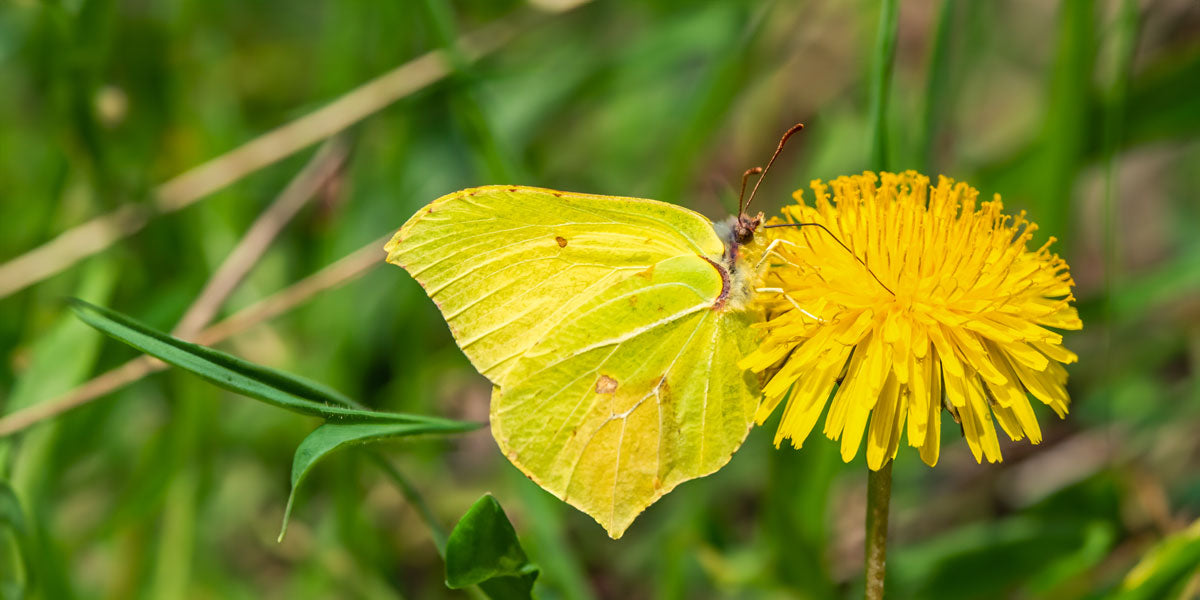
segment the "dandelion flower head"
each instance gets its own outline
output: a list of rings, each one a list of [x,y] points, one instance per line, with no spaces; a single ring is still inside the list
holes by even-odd
[[[851,461],[866,435],[868,466],[876,470],[896,455],[902,433],[930,467],[938,461],[942,406],[957,421],[976,460],[1000,461],[1001,454],[995,422],[1012,439],[1042,440],[1029,395],[1047,405],[1061,417],[1068,411],[1065,364],[1076,361],[1076,355],[1063,347],[1059,330],[1081,329],[1067,264],[1049,249],[1054,237],[1034,251],[1027,247],[1037,227],[1021,214],[1005,216],[1000,197],[977,204],[977,190],[943,177],[932,187],[928,178],[911,171],[842,177],[827,184],[813,180],[814,204],[805,203],[801,190],[776,223],[814,223],[822,226],[771,228],[763,278],[756,295],[766,314],[764,341],[741,365],[765,376],[764,399],[756,416],[759,425],[788,397],[774,443],[789,439],[799,448],[829,404],[822,432],[832,440],[840,440],[842,459]]]

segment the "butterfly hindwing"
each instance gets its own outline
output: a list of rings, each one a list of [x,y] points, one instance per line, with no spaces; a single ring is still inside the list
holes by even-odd
[[[515,384],[494,391],[491,410],[493,434],[509,459],[544,488],[596,518],[614,537],[619,537],[640,512],[679,483],[711,473],[724,465],[746,436],[757,405],[757,384],[751,375],[736,368],[737,358],[750,351],[748,315],[713,309],[723,282],[712,264],[697,256],[678,256],[613,286],[569,315],[515,365],[511,374]]]

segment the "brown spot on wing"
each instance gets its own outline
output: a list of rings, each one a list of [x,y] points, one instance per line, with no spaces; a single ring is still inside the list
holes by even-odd
[[[558,235],[555,239],[559,247],[566,247],[568,243],[566,239]]]
[[[613,394],[617,390],[618,382],[614,379],[606,375],[602,375],[596,380],[595,389],[596,393],[601,394]]]
[[[656,390],[660,407],[667,409],[665,412],[673,412],[674,404],[674,399],[672,395],[672,391],[667,381],[667,376],[664,374],[657,379],[656,386]]]

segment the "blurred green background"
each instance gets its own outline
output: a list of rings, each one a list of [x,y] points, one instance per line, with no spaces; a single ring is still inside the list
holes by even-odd
[[[170,331],[260,215],[312,157],[317,141],[338,130],[349,155],[260,255],[240,258],[246,280],[210,305],[222,318],[273,295],[399,227],[418,207],[447,192],[484,183],[512,183],[667,200],[718,218],[731,211],[741,170],[765,161],[781,133],[795,121],[807,123],[760,191],[759,208],[771,213],[811,179],[858,172],[869,166],[868,81],[880,10],[876,1],[775,2],[402,0],[394,2],[7,0],[0,2],[0,370],[0,414],[61,401],[64,393],[137,355],[74,320],[60,299],[76,295]],[[1029,212],[1072,266],[1084,329],[1066,342],[1081,358],[1071,369],[1072,412],[1064,422],[1042,410],[1044,444],[1006,444],[1003,464],[977,465],[948,418],[940,464],[932,470],[902,448],[895,471],[888,587],[894,598],[1099,598],[1117,594],[1126,572],[1163,539],[1144,598],[1200,596],[1200,533],[1182,533],[1200,514],[1200,67],[1200,5],[1193,0],[927,1],[902,3],[887,124],[887,166],[950,175]],[[0,497],[0,596],[47,598],[451,598],[427,527],[391,480],[360,451],[341,451],[316,468],[302,490],[288,536],[277,545],[292,452],[317,421],[250,402],[175,370],[156,373],[0,440],[0,476],[16,493]],[[772,449],[769,425],[757,429],[726,469],[680,488],[649,509],[620,541],[527,481],[499,454],[486,429],[460,437],[382,445],[448,527],[486,490],[496,494],[542,573],[537,591],[545,598],[847,598],[861,595],[865,464],[841,464],[833,443],[814,435],[802,451]],[[332,270],[352,282],[324,289],[277,317],[241,328],[219,347],[256,362],[304,374],[377,408],[485,421],[489,387],[458,351],[434,306],[402,270],[389,266],[363,270],[344,266]],[[292,128],[185,180],[172,178],[291,122]],[[114,210],[120,216],[38,254],[25,253]]]

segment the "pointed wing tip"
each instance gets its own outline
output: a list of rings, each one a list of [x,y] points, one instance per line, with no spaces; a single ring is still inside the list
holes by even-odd
[[[648,504],[631,517],[613,521],[607,521],[600,516],[591,513],[587,511],[583,511],[590,516],[603,528],[610,539],[617,540],[623,537],[625,533],[636,519],[640,516],[649,505]]]

